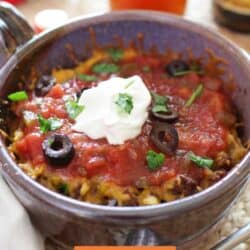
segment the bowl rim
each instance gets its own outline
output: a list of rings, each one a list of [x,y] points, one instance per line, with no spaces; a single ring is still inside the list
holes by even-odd
[[[135,220],[140,223],[144,223],[158,219],[185,211],[189,211],[198,206],[205,205],[213,200],[217,199],[229,190],[230,186],[236,186],[249,175],[248,165],[250,161],[250,152],[221,180],[210,187],[196,194],[177,200],[156,205],[148,206],[126,207],[111,207],[93,204],[67,197],[48,189],[37,182],[24,173],[17,165],[8,152],[4,144],[3,139],[0,142],[0,158],[2,162],[2,170],[4,177],[10,178],[11,182],[15,183],[24,190],[28,192],[33,196],[69,214],[74,214],[91,219],[97,219],[101,217],[102,220],[120,222],[126,218],[128,223],[130,222],[135,223]],[[172,25],[178,29],[184,29],[190,32],[199,33],[207,39],[211,39],[220,46],[227,47],[227,51],[233,55],[240,63],[240,67],[247,72],[250,64],[246,55],[243,51],[227,39],[209,28],[186,19],[162,12],[152,11],[133,10],[131,11],[117,11],[105,13],[99,13],[78,17],[73,19],[67,23],[44,32],[34,37],[25,44],[14,54],[0,71],[3,75],[3,83],[7,77],[19,62],[37,48],[52,40],[58,35],[64,35],[78,28],[85,28],[93,25],[107,22],[126,21],[146,21]],[[139,219],[143,218],[143,222]]]

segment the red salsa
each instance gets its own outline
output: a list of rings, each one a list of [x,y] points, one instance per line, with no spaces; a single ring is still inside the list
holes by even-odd
[[[22,121],[20,127],[23,133],[20,139],[14,142],[15,150],[21,162],[30,162],[34,168],[41,165],[45,166],[46,171],[62,177],[71,179],[83,177],[89,179],[98,177],[102,181],[111,182],[121,187],[130,186],[136,187],[142,181],[151,186],[159,186],[171,179],[181,176],[193,181],[199,186],[203,182],[207,169],[214,171],[218,170],[217,163],[218,156],[223,152],[228,153],[228,136],[231,132],[234,115],[231,102],[223,90],[222,82],[218,77],[207,75],[200,65],[192,65],[188,61],[176,60],[150,54],[136,54],[132,57],[105,58],[90,67],[82,73],[75,72],[74,76],[61,82],[55,81],[45,94],[37,96],[36,89],[28,94],[28,99],[15,103],[15,113]],[[143,80],[150,92],[166,99],[168,109],[178,116],[172,121],[168,122],[157,119],[152,112],[152,104],[149,108],[150,115],[145,123],[139,136],[120,145],[110,145],[106,139],[93,140],[83,133],[74,131],[71,126],[76,122],[70,115],[65,104],[68,97],[72,95],[76,103],[79,96],[84,89],[96,86],[102,81],[114,76],[129,77],[138,74]],[[68,137],[74,148],[74,155],[67,165],[62,167],[56,167],[47,160],[42,145],[45,139],[54,134],[62,134]],[[163,152],[151,138],[151,134],[156,122],[166,123],[178,133],[178,145],[171,154]],[[60,124],[55,128],[41,131],[41,123],[49,127],[48,122],[52,118],[58,119]],[[106,64],[106,70],[98,71],[94,69],[96,64]],[[26,121],[25,112],[29,115],[35,114],[41,117]],[[154,157],[154,169],[149,167],[150,157]],[[113,70],[107,70],[113,64]],[[65,74],[62,69],[61,74]]]

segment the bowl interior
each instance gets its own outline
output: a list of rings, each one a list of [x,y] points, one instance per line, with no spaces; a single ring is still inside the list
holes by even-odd
[[[250,95],[248,85],[250,83],[249,64],[241,52],[227,41],[210,31],[195,24],[183,20],[179,18],[157,13],[150,15],[143,12],[126,12],[122,13],[114,13],[87,19],[76,20],[65,26],[56,29],[45,34],[41,34],[25,45],[17,54],[17,58],[18,68],[15,63],[9,68],[11,72],[6,81],[0,80],[1,97],[5,95],[9,92],[15,90],[19,81],[30,82],[30,77],[31,69],[35,69],[42,74],[50,72],[52,68],[65,67],[71,67],[76,64],[70,55],[68,45],[72,46],[75,57],[80,61],[90,55],[90,48],[95,44],[89,28],[94,29],[97,45],[105,45],[115,43],[117,36],[122,38],[125,44],[129,44],[131,41],[136,39],[139,33],[144,35],[144,45],[146,50],[154,45],[162,52],[168,49],[185,55],[190,48],[195,57],[207,55],[207,49],[213,51],[216,56],[222,58],[226,63],[226,72],[223,78],[228,79],[231,74],[234,78],[237,86],[232,93],[233,100],[245,125],[243,131],[244,140],[250,139],[250,110],[249,105]],[[205,64],[209,57],[205,56]]]

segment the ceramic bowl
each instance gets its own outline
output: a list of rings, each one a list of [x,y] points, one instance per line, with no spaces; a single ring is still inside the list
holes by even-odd
[[[33,222],[44,235],[56,239],[69,245],[108,245],[125,244],[126,239],[129,235],[128,244],[138,244],[138,239],[145,244],[169,244],[180,245],[193,239],[205,232],[221,218],[228,210],[239,194],[247,180],[249,173],[250,154],[248,154],[230,171],[226,177],[211,187],[201,192],[186,198],[163,204],[139,207],[110,207],[86,203],[66,197],[47,189],[29,177],[20,169],[7,151],[4,140],[0,142],[0,157],[2,164],[2,174],[17,197],[29,213]],[[28,79],[31,68],[35,68],[42,73],[49,72],[53,67],[73,65],[65,45],[71,44],[79,61],[89,55],[85,45],[91,38],[89,31],[90,26],[95,32],[97,43],[101,45],[114,42],[114,36],[121,36],[126,44],[139,33],[143,33],[145,50],[155,44],[161,52],[170,47],[172,51],[184,53],[188,47],[193,51],[194,56],[198,57],[206,54],[207,49],[211,50],[219,57],[227,61],[226,72],[231,72],[238,86],[232,94],[232,98],[244,122],[243,139],[246,140],[250,139],[250,93],[249,89],[250,79],[249,70],[250,66],[246,55],[238,48],[215,32],[192,22],[160,12],[129,11],[108,13],[90,17],[79,17],[64,25],[35,36],[30,28],[20,15],[8,5],[1,4],[0,11],[2,20],[0,25],[2,37],[0,46],[5,48],[0,55],[2,68],[0,70],[0,83],[1,97],[16,89],[16,84],[21,76]]]

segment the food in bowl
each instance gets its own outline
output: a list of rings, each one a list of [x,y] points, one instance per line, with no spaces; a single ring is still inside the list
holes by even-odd
[[[212,62],[204,66],[192,57],[186,58],[171,52],[167,53],[159,53],[154,49],[147,52],[132,46],[127,48],[117,47],[102,48],[95,49],[90,57],[74,68],[66,69],[54,69],[50,75],[43,75],[38,79],[34,78],[30,91],[22,90],[9,94],[8,98],[11,103],[11,110],[17,115],[11,127],[9,150],[16,159],[20,168],[37,181],[50,189],[70,197],[87,202],[111,206],[126,206],[149,205],[172,201],[202,191],[225,176],[234,165],[241,160],[247,150],[243,145],[237,132],[239,124],[236,112],[226,89],[226,85],[220,77],[220,70]]]

